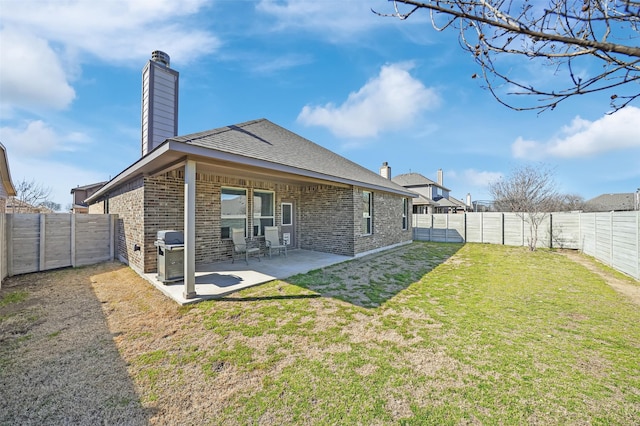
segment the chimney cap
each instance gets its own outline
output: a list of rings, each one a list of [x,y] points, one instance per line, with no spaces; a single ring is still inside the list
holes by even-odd
[[[164,52],[159,50],[156,50],[152,52],[151,60],[155,62],[161,63],[168,67],[170,66],[170,58],[168,54]]]

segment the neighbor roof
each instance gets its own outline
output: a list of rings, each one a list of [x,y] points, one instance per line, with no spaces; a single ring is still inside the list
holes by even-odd
[[[334,182],[391,192],[413,197],[415,194],[388,179],[265,119],[260,119],[168,139],[152,151],[121,173],[86,200],[91,202],[117,185],[136,175],[155,172],[168,165],[190,155],[199,161],[216,160],[265,169]]]
[[[418,173],[408,173],[395,176],[392,180],[396,183],[404,187],[428,186],[432,185],[437,186],[448,191],[450,190],[434,181],[433,181]]]
[[[633,211],[636,207],[636,193],[611,193],[609,194],[603,194],[587,201],[585,204],[587,210],[598,211]]]
[[[5,193],[9,196],[16,196],[16,191],[11,178],[9,167],[8,160],[5,147],[0,142],[0,179],[2,183]]]

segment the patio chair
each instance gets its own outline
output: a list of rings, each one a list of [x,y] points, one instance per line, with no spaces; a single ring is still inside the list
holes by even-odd
[[[260,262],[260,251],[259,247],[250,247],[249,243],[245,237],[244,229],[233,228],[232,231],[233,251],[232,258],[232,263],[234,263],[236,255],[244,255],[246,263],[249,264],[248,260],[250,256],[256,256]]]
[[[269,256],[271,259],[272,252],[276,251],[280,254],[284,252],[285,258],[287,255],[287,247],[282,241],[279,237],[278,226],[264,226],[265,233],[264,231],[265,237],[266,247],[269,251]]]

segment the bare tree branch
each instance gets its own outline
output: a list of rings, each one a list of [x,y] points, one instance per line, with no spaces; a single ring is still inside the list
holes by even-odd
[[[604,91],[609,92],[613,113],[640,97],[640,89],[631,89],[631,94],[614,92],[635,83],[640,83],[640,2],[632,0],[535,0],[390,0],[393,4],[393,13],[373,12],[381,16],[395,17],[404,20],[422,9],[429,11],[432,26],[439,31],[454,27],[459,33],[459,41],[462,48],[470,53],[481,68],[486,87],[501,104],[516,110],[546,110],[555,108],[559,103],[574,96]],[[502,71],[497,58],[505,54],[522,56],[531,60],[542,60],[547,65],[555,67],[556,73],[566,70],[568,77],[564,86],[554,91],[528,83],[513,75],[511,70]],[[532,105],[522,106],[511,100],[512,95],[533,95],[536,99]],[[583,58],[591,58],[602,63],[602,70],[595,72],[583,62],[577,62]],[[407,12],[400,12],[400,4],[410,7]],[[505,93],[502,86],[511,87]]]

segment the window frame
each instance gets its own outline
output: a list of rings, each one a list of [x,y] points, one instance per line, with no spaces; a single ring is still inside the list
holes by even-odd
[[[363,204],[361,230],[361,235],[366,236],[373,234],[373,192],[364,190],[362,192],[362,198]],[[368,202],[365,202],[365,195],[368,194]]]
[[[258,189],[254,189],[252,192],[252,236],[264,236],[264,228],[262,225],[262,220],[267,219],[271,219],[271,225],[264,225],[267,226],[274,226],[276,222],[275,221],[275,191]],[[259,216],[256,216],[256,211],[255,209],[256,205],[255,201],[256,193],[265,194],[271,194],[271,215],[267,216],[263,216],[261,210]]]
[[[224,220],[235,219],[244,219],[244,232],[245,238],[247,235],[248,220],[247,213],[248,208],[247,204],[248,196],[249,189],[245,188],[231,187],[225,186],[221,187],[220,198],[221,207],[220,214],[220,236],[223,240],[227,239],[231,239],[231,227],[225,227],[229,229],[229,235],[224,237],[223,228],[224,228],[223,223]],[[244,215],[224,215],[223,206],[223,198],[225,190],[240,191],[244,191],[245,201],[245,208]]]
[[[289,202],[282,202],[281,205],[281,226],[293,226],[293,203]],[[285,223],[285,221],[284,206],[288,206],[290,210],[290,214],[289,215],[290,221],[289,223]]]
[[[409,207],[408,198],[403,196],[402,201],[402,230],[408,230],[408,209],[409,211],[408,205]]]

